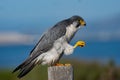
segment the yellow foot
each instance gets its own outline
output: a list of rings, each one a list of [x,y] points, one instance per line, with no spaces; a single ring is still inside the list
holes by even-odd
[[[85,42],[83,41],[80,41],[76,42],[76,44],[74,46],[75,49],[77,46],[84,47],[85,46]]]
[[[53,66],[64,66],[64,65],[60,63],[57,63]]]
[[[65,64],[65,66],[71,66],[71,64]]]

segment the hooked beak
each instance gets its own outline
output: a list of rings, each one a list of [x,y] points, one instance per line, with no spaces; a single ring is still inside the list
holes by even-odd
[[[80,25],[82,26],[86,26],[86,22],[82,20],[80,20]]]

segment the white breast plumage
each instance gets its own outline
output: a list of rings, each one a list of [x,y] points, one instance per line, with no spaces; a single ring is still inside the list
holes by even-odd
[[[77,28],[75,28],[75,27],[72,23],[70,26],[66,28],[66,34],[65,35],[67,39],[70,39],[74,34],[77,30]]]

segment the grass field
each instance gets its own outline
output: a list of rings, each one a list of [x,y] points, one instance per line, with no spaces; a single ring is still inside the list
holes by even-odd
[[[114,63],[114,61],[112,61],[112,60],[107,63],[109,64],[105,64],[103,65],[97,62],[88,62],[84,61],[70,60],[64,60],[60,62],[63,63],[71,63],[73,65],[74,71],[74,80],[120,80],[120,69],[117,65],[117,68]],[[36,66],[33,70],[24,77],[20,79],[21,80],[47,80],[47,66]],[[17,76],[18,73],[12,74],[12,70],[14,69],[0,69],[0,80],[19,80],[16,76]]]

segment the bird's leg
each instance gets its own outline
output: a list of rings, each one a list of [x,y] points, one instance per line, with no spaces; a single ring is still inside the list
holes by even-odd
[[[66,64],[62,64],[58,62],[53,65],[54,66],[69,66],[72,65],[68,63]]]
[[[72,65],[68,63],[66,64],[62,64],[58,62],[53,65],[54,66],[69,66]]]
[[[70,66],[72,65],[68,63],[66,64],[64,65],[66,66]]]
[[[67,63],[69,64],[65,64],[57,63],[53,66],[70,66],[72,64]]]
[[[54,66],[64,66],[64,64],[62,64],[58,62],[57,63],[56,62]]]

